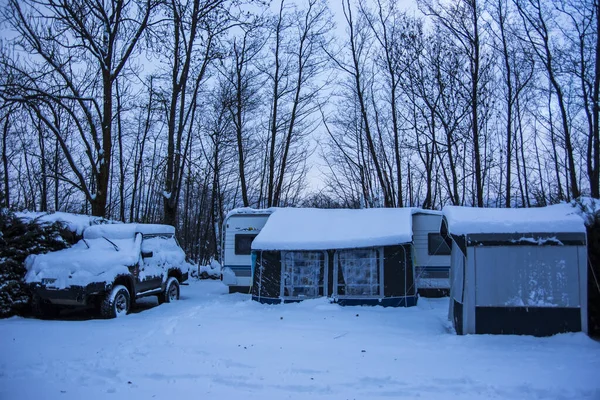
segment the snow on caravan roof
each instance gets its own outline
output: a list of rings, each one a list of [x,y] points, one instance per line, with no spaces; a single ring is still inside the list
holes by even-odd
[[[175,234],[175,228],[169,225],[153,224],[142,224],[131,223],[127,224],[115,224],[91,226],[84,231],[84,239],[93,239],[105,237],[119,239],[134,238],[136,233],[149,234]]]
[[[226,220],[233,215],[260,215],[271,214],[278,208],[274,207],[263,209],[256,209],[248,207],[240,207],[242,208],[237,208],[232,210],[227,213],[225,220]]]
[[[437,215],[441,216],[442,215],[442,211],[440,210],[424,209],[420,208],[412,208],[412,214],[420,214]]]
[[[478,208],[454,206],[447,206],[443,208],[443,213],[447,221],[449,233],[457,235],[497,233],[576,233],[585,232],[585,227],[582,219],[577,213],[575,209],[565,204],[537,208],[519,208],[515,209],[495,208]]]
[[[252,250],[316,250],[337,249],[392,245],[412,242],[412,215],[415,209],[407,208],[337,209],[291,208],[281,208],[274,211],[261,231],[252,244]]]

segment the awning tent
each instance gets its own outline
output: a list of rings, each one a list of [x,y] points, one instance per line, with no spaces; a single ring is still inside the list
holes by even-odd
[[[573,331],[587,331],[587,260],[585,227],[581,218],[570,207],[559,205],[541,208],[517,209],[497,209],[448,206],[443,209],[442,233],[451,239],[451,292],[449,316],[458,334],[483,333],[530,334],[540,336]]]
[[[362,209],[358,210],[338,209],[282,208],[275,211],[252,244],[254,262],[252,295],[254,300],[264,303],[283,303],[324,296],[330,297],[340,304],[355,305],[412,306],[417,300],[411,252],[412,228],[412,209]]]

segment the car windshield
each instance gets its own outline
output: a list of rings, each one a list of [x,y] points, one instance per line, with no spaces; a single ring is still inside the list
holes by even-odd
[[[134,238],[114,238],[110,236],[94,238],[95,239],[84,238],[73,247],[77,249],[85,251],[85,257],[89,257],[94,252],[103,252],[102,257],[106,257],[113,254],[118,257],[132,252],[139,252],[141,243],[141,234],[140,239]]]

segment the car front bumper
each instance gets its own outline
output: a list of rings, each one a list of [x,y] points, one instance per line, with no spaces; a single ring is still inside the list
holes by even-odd
[[[72,286],[62,289],[53,288],[40,283],[32,283],[30,287],[33,294],[38,296],[42,299],[56,305],[73,306],[85,306],[90,305],[90,301],[93,296],[106,292],[107,288],[105,283],[92,283],[85,286]]]

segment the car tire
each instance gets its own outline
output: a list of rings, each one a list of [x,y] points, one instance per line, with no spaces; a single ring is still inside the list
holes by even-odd
[[[170,277],[167,281],[165,287],[165,291],[161,292],[158,296],[159,304],[168,303],[175,301],[180,299],[180,288],[179,281],[174,277]]]
[[[49,302],[45,301],[40,297],[36,295],[34,295],[31,300],[31,307],[33,315],[38,318],[43,319],[50,319],[57,318],[60,313],[60,309],[56,306]]]
[[[128,289],[122,285],[116,285],[105,297],[100,306],[100,315],[104,318],[109,319],[124,316],[129,313],[131,305],[131,298]]]

